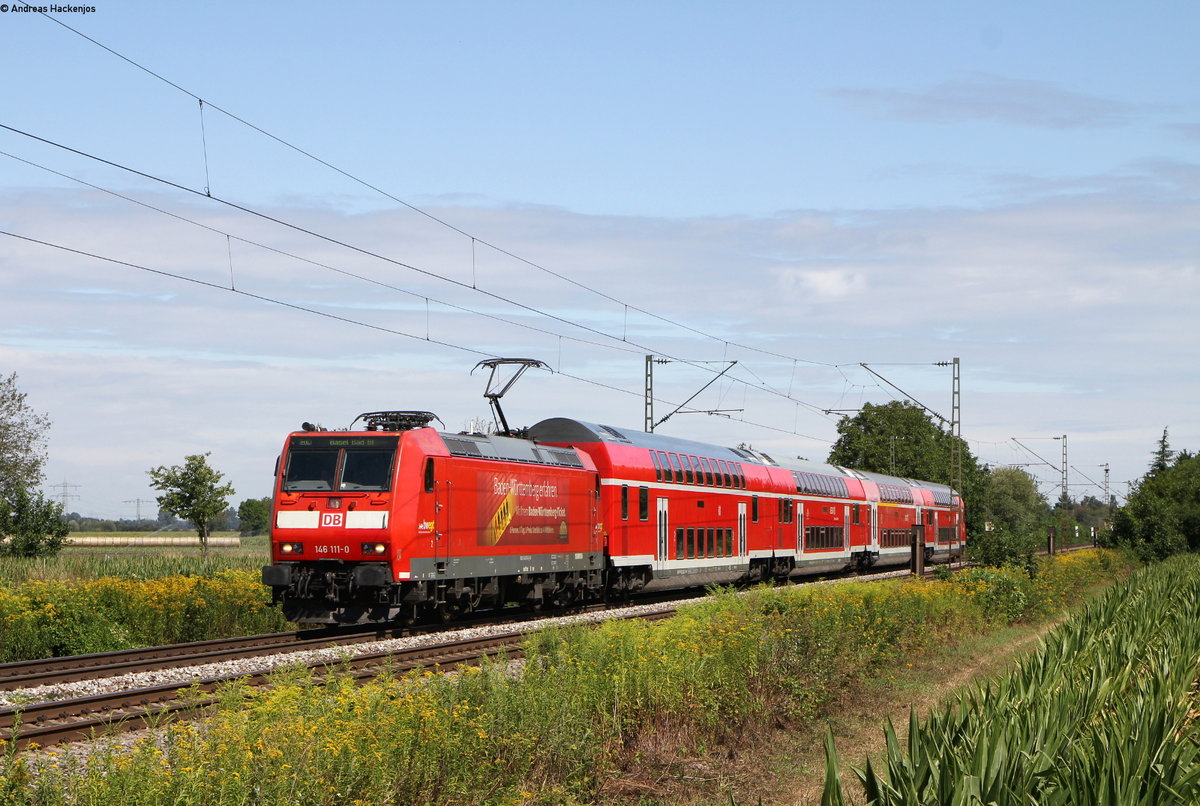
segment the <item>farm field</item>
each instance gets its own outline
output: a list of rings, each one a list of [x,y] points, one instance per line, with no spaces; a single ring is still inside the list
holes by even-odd
[[[956,665],[987,671],[988,663],[962,661],[989,646],[987,636],[1005,630],[988,651],[1000,664],[1014,635],[1009,621],[1050,617],[1097,585],[1124,577],[1130,566],[1117,554],[1085,552],[1041,563],[1036,580],[1018,571],[979,569],[947,581],[906,581],[872,585],[856,583],[721,594],[665,622],[609,622],[596,629],[569,628],[545,632],[529,641],[523,666],[494,665],[453,676],[408,676],[355,687],[349,680],[321,689],[301,674],[282,674],[273,685],[250,692],[233,685],[226,692],[225,705],[210,722],[171,727],[162,742],[144,741],[130,750],[99,751],[86,760],[43,754],[33,771],[17,755],[1,770],[14,803],[128,802],[197,804],[254,803],[727,804],[731,803],[803,803],[804,781],[821,775],[821,737],[829,721],[870,702],[885,708],[917,699],[916,691]]]
[[[266,537],[249,537],[236,548],[212,548],[206,558],[199,547],[68,547],[50,559],[0,557],[0,662],[98,652],[284,630],[290,627],[277,609],[270,606],[270,592],[260,584],[260,570],[267,552]]]
[[[23,582],[29,580],[86,580],[109,576],[131,579],[149,579],[179,574],[210,575],[221,570],[256,571],[269,561],[269,537],[261,536],[241,537],[238,546],[211,546],[206,559],[200,546],[66,546],[57,556],[45,558],[0,557],[0,583]],[[101,538],[125,537],[134,538],[148,538],[149,532],[74,532],[70,537]],[[237,537],[236,532],[217,532],[214,537]],[[171,532],[172,536],[195,537],[193,532]]]
[[[911,715],[904,741],[890,726],[886,732],[886,755],[855,772],[870,803],[885,806],[932,803],[1053,804],[1102,803],[1124,804],[1191,804],[1200,801],[1200,733],[1197,728],[1197,669],[1200,665],[1200,637],[1194,627],[1200,617],[1200,558],[1184,554],[1142,570],[1117,590],[1111,590],[1047,636],[1042,644],[1014,670],[984,685],[970,687],[926,716]],[[846,802],[836,776],[831,775],[824,803],[832,805]],[[838,765],[831,746],[830,769]]]

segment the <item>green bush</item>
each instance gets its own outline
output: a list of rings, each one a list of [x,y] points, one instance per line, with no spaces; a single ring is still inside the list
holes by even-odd
[[[973,561],[982,565],[995,567],[1010,566],[1029,567],[1035,554],[1045,543],[1036,532],[1015,533],[1000,527],[992,531],[986,531],[973,534],[967,544],[967,556]]]
[[[142,581],[106,577],[87,581],[52,580],[0,585],[0,658],[3,662],[97,652],[283,630],[289,626],[278,609],[270,605],[270,592],[262,586],[256,574],[242,571],[224,571],[212,576],[174,576]]]

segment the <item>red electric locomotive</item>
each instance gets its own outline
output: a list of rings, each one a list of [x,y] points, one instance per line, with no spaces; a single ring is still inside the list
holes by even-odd
[[[263,578],[290,619],[305,623],[434,619],[512,603],[561,606],[639,590],[757,581],[843,567],[908,562],[913,526],[922,527],[927,556],[958,554],[965,542],[961,500],[949,487],[811,463],[779,462],[751,449],[729,448],[560,418],[543,421],[517,436],[442,433],[428,426],[435,416],[427,412],[376,412],[360,416],[367,423],[361,431],[306,430],[288,435],[276,472],[271,541],[273,564],[263,569]]]

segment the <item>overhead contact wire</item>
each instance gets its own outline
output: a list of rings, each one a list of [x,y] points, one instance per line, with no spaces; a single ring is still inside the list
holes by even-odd
[[[464,237],[469,238],[497,252],[618,305],[625,305],[631,309],[654,319],[711,340],[724,341],[718,337],[689,325],[625,302],[606,293],[473,235],[448,221],[412,204],[231,112],[218,105],[208,102],[210,107],[273,141],[386,198]],[[45,12],[41,12],[43,16],[116,57],[203,104],[201,97],[181,86]],[[835,366],[830,363],[795,357],[736,342],[726,342],[738,348],[786,360],[798,361],[818,366]]]
[[[459,351],[487,357],[492,353],[434,338],[421,336],[392,328],[381,326],[255,293],[227,287],[220,284],[87,251],[0,229],[0,234],[30,243],[97,260],[189,283],[218,291],[235,294],[243,297],[340,322],[410,339],[427,342]],[[563,377],[608,390],[639,397],[641,393],[564,372],[554,372]],[[749,420],[739,419],[738,421],[757,427],[825,442],[829,441]]]
[[[625,340],[585,324],[569,320],[557,315],[517,301],[491,291],[473,287],[459,280],[436,273],[311,230],[216,195],[206,194],[187,186],[75,148],[0,122],[0,128],[50,146],[192,195],[211,200],[244,213],[326,242],[467,290],[471,290],[506,304],[613,341],[631,345],[644,352],[659,353],[654,348]],[[700,363],[668,355],[671,360],[704,369]],[[791,401],[804,405],[817,412],[824,411],[814,405],[788,397]],[[767,393],[787,397],[775,389],[763,388]],[[752,386],[746,380],[734,378],[737,382]]]

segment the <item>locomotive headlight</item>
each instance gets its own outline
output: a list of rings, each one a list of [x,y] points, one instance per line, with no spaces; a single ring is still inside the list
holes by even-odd
[[[368,555],[382,555],[386,553],[387,549],[387,544],[383,543],[363,543],[361,545],[362,553]]]
[[[281,543],[279,546],[280,553],[286,555],[295,555],[303,553],[303,545],[299,543]]]

